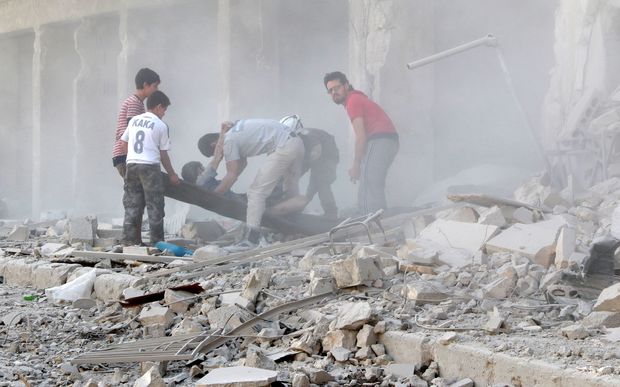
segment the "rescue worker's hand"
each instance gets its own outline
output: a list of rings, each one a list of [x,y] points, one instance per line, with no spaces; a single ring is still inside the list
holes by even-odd
[[[171,184],[174,185],[178,185],[180,184],[180,180],[177,174],[172,174],[168,176]]]
[[[348,172],[351,180],[354,184],[355,183],[359,180],[360,176],[360,167],[358,166],[352,166],[349,170]]]
[[[234,126],[234,123],[231,121],[226,121],[221,124],[221,129],[220,133],[223,134],[227,132],[228,130]]]

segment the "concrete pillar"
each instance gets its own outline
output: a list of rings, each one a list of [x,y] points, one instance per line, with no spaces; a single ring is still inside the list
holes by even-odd
[[[32,173],[32,182],[31,186],[32,198],[31,215],[33,219],[38,219],[41,212],[41,84],[42,62],[41,27],[37,24],[34,28],[33,56],[32,65]]]
[[[227,0],[218,0],[217,23],[217,45],[218,69],[219,73],[218,82],[218,122],[233,119],[230,115],[231,92],[230,88],[231,80],[230,76],[231,70],[231,19],[230,2]]]

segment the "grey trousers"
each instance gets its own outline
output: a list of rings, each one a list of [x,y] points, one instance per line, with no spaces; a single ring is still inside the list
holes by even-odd
[[[364,157],[362,161],[358,193],[358,210],[361,215],[376,211],[380,209],[387,209],[387,205],[385,193],[385,184],[389,168],[391,165],[399,148],[399,144],[398,140],[391,138],[375,138],[367,141],[365,153]]]

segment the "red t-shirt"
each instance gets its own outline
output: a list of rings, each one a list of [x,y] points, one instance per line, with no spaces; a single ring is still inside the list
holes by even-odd
[[[375,135],[392,134],[396,134],[394,126],[391,120],[382,108],[360,91],[356,90],[351,90],[345,102],[345,107],[351,121],[359,117],[363,118],[365,128],[367,137],[371,138]]]
[[[117,128],[115,134],[115,141],[113,149],[113,157],[125,155],[123,143],[121,139],[120,139],[127,127],[129,120],[133,117],[145,113],[145,109],[143,101],[137,96],[133,94],[126,99],[122,104],[117,119]]]

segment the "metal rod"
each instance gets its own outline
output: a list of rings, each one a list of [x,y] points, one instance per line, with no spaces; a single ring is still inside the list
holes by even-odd
[[[411,70],[412,69],[423,66],[442,59],[456,54],[470,49],[475,47],[484,45],[488,46],[493,47],[497,45],[497,40],[495,36],[491,34],[484,37],[447,50],[441,52],[416,61],[407,64],[407,68]]]

